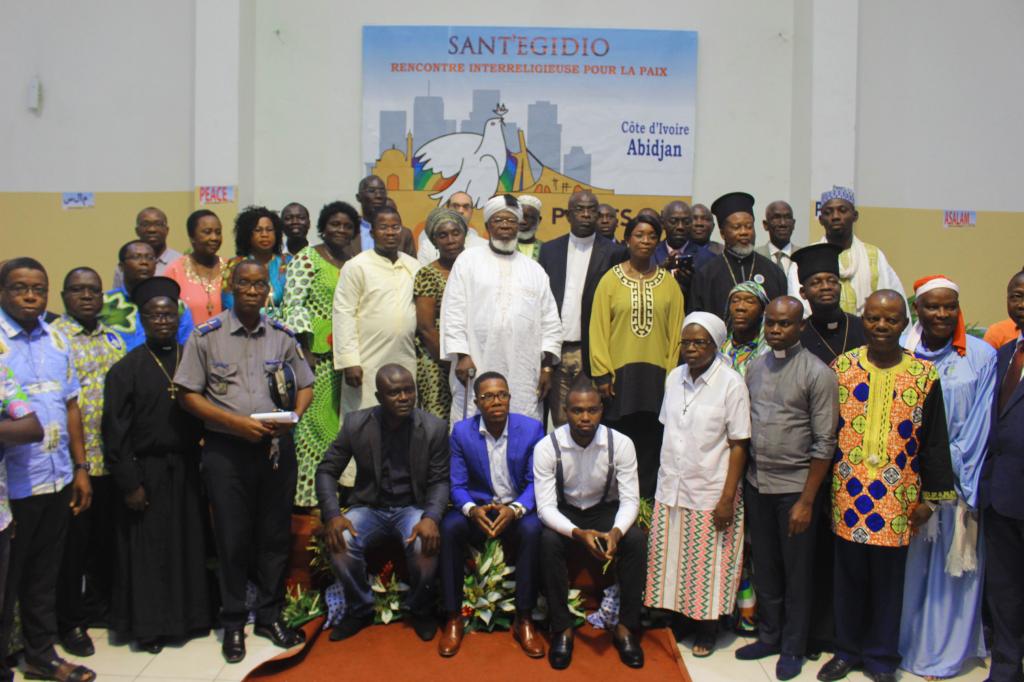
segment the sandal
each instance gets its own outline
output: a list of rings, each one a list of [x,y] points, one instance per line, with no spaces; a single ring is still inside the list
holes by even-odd
[[[58,682],[93,682],[96,678],[96,673],[85,666],[74,664],[58,657],[54,657],[42,665],[34,664],[26,662],[24,677],[31,680],[52,680]]]
[[[695,658],[704,658],[709,656],[714,652],[717,641],[717,632],[704,630],[698,632],[691,650],[692,654]]]

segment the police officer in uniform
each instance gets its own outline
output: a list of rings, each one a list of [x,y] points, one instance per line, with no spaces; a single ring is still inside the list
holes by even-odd
[[[204,421],[203,477],[212,507],[215,540],[219,559],[224,634],[222,652],[229,664],[239,662],[246,656],[243,629],[247,619],[246,586],[250,579],[257,585],[255,634],[269,638],[279,647],[289,648],[305,641],[302,631],[287,627],[280,618],[289,550],[291,504],[296,483],[296,463],[290,424],[256,420],[249,415],[290,410],[301,416],[311,401],[313,376],[290,329],[260,313],[270,287],[266,266],[247,260],[235,268],[230,282],[235,306],[197,327],[187,343],[173,381],[184,392],[180,397],[183,408]]]

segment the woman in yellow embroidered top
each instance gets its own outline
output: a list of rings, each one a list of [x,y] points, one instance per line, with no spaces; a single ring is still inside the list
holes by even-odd
[[[679,364],[681,328],[684,317],[684,301],[676,280],[663,269],[652,264],[652,256],[662,233],[662,225],[656,215],[645,214],[630,221],[625,228],[625,238],[629,253],[628,261],[615,266],[604,275],[595,291],[590,327],[590,359],[593,376],[605,400],[604,423],[632,438],[636,448],[640,491],[641,496],[651,498],[655,492],[663,429],[658,417],[663,396],[666,374]]]

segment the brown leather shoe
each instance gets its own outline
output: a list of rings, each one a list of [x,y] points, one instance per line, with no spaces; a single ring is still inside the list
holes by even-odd
[[[521,619],[517,618],[513,626],[513,635],[515,639],[529,658],[541,658],[545,656],[545,649],[543,639],[538,633],[532,619],[526,618]]]
[[[456,616],[447,620],[442,630],[441,636],[439,640],[438,648],[439,654],[443,657],[452,657],[458,652],[464,635],[464,626],[462,616]]]

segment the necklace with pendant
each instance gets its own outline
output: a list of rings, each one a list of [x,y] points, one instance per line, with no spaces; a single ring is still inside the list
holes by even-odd
[[[145,347],[156,364],[167,379],[168,383],[167,392],[172,400],[176,400],[178,388],[173,382],[172,376],[166,369],[154,352],[146,345]],[[176,345],[176,358],[174,368],[175,370],[180,361],[181,351],[181,347]]]

